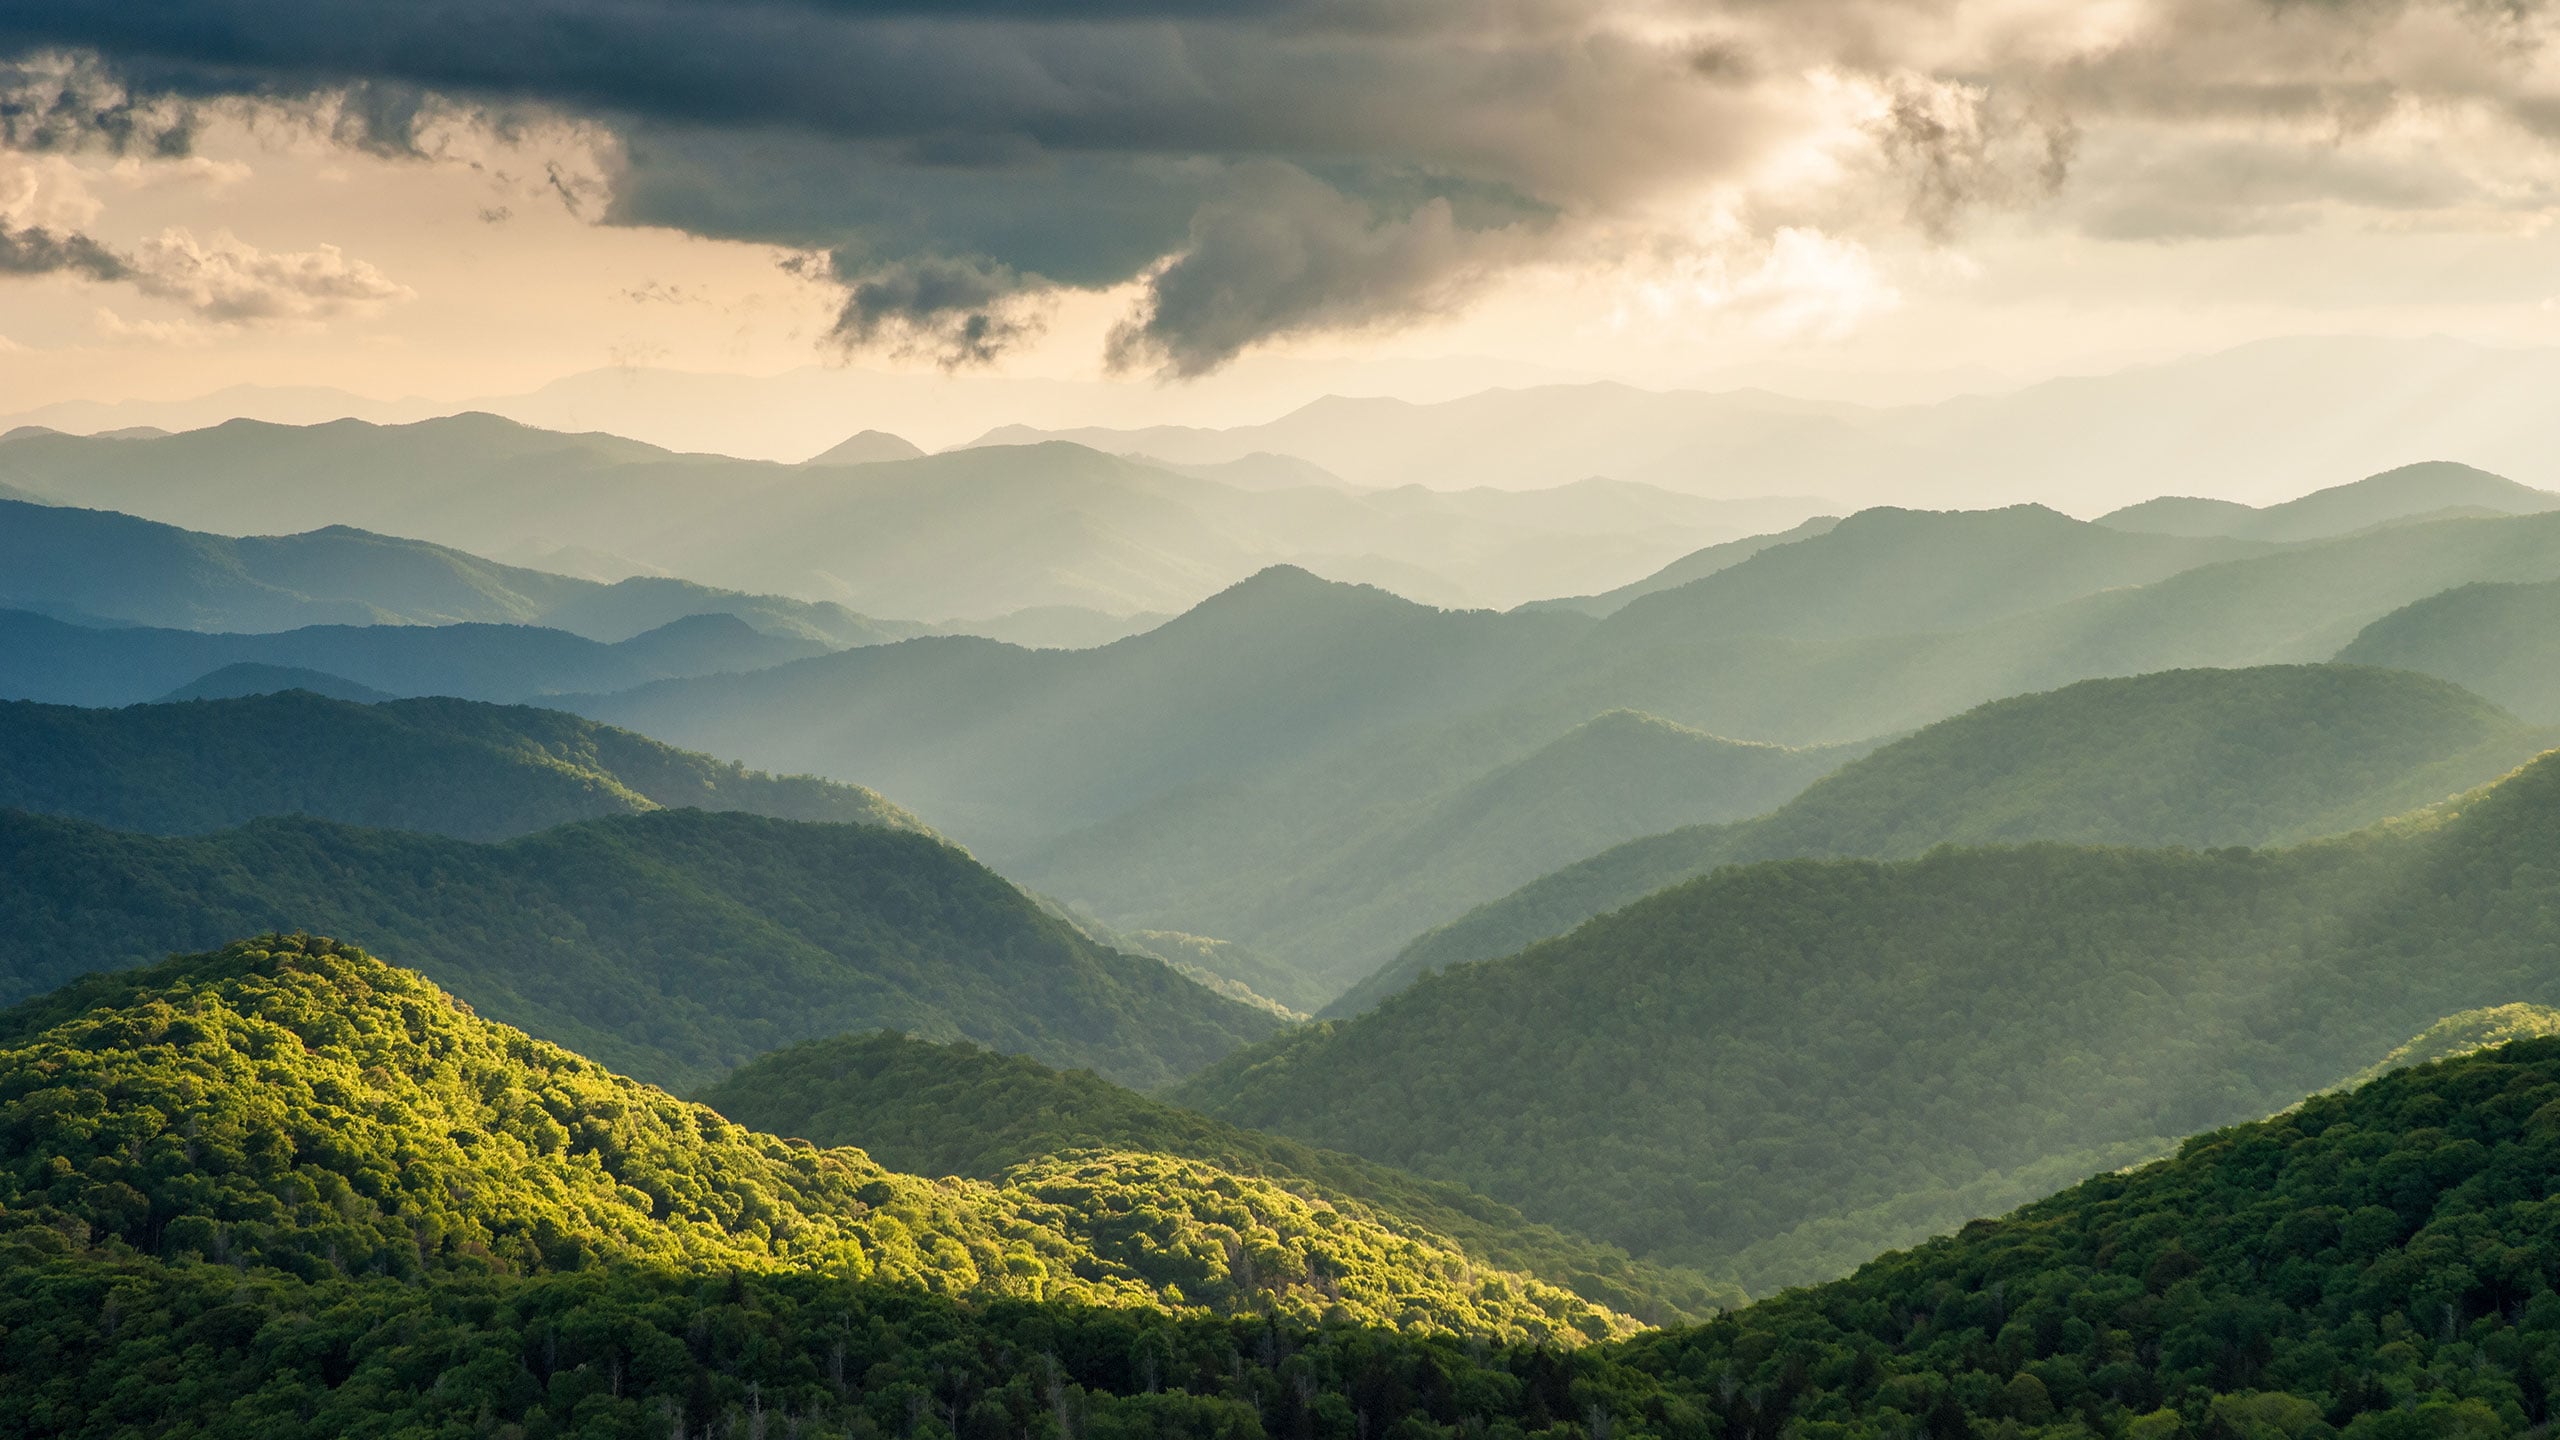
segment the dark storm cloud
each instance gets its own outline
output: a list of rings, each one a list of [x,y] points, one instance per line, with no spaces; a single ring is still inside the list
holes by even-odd
[[[13,229],[0,225],[0,274],[24,275],[66,273],[104,281],[128,280],[134,273],[130,261],[90,237],[73,232],[58,232],[35,226]]]
[[[105,0],[0,3],[0,56],[91,55],[58,89],[0,87],[0,137],[20,147],[184,148],[193,104],[248,98],[309,109],[342,143],[398,155],[458,105],[503,131],[548,114],[601,123],[622,145],[603,197],[564,187],[579,214],[816,251],[846,297],[833,333],[842,343],[927,349],[959,364],[988,358],[1035,323],[1023,296],[1144,280],[1145,299],[1112,341],[1113,359],[1196,374],[1271,336],[1390,323],[1446,308],[1504,267],[1569,254],[1668,193],[1757,183],[1762,165],[1822,118],[1815,92],[1880,96],[1865,156],[1847,155],[1828,194],[1740,197],[1755,223],[1853,232],[1882,218],[1946,239],[1982,208],[2035,206],[2068,189],[2096,233],[2172,235],[2297,226],[2322,203],[2366,204],[2351,191],[2275,200],[2230,189],[2231,166],[2175,177],[2090,170],[2093,126],[2322,129],[2301,143],[2352,141],[2407,105],[2473,106],[2527,130],[2560,128],[2560,101],[2540,70],[2547,21],[2537,5],[2460,0],[2137,0],[2118,34],[2059,41],[2099,11],[2057,1],[2047,13],[1929,0],[1064,0],[194,0],[184,5]],[[2357,174],[2362,194],[2392,191],[2389,179]]]

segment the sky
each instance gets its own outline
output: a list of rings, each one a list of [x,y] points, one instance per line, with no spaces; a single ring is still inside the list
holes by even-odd
[[[2560,345],[2560,18],[2536,0],[1651,0],[747,0],[197,0],[0,5],[0,413],[266,386],[319,386],[434,406],[526,392],[597,370],[887,376],[930,445],[999,421],[1242,424],[1328,390],[1433,397],[1483,383],[1600,378],[1890,403],[2005,387],[2291,334],[2450,335],[2493,345]]]

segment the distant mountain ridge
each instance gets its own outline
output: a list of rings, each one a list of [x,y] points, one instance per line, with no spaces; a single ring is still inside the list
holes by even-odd
[[[0,697],[108,707],[153,701],[229,667],[246,664],[309,671],[392,696],[442,695],[509,704],[564,692],[633,686],[664,678],[754,670],[829,650],[818,642],[759,633],[732,615],[689,617],[610,645],[560,630],[512,624],[396,625],[318,625],[277,632],[238,634],[138,627],[94,628],[20,611],[0,610]]]
[[[1414,489],[1376,495],[1262,465],[1233,484],[1060,442],[891,458],[881,442],[866,442],[866,462],[793,465],[669,452],[607,435],[546,432],[478,413],[391,427],[347,420],[300,428],[241,421],[155,439],[110,441],[54,434],[0,442],[0,482],[60,504],[95,506],[225,535],[347,525],[483,554],[590,553],[716,585],[785,593],[877,614],[962,622],[1047,606],[1080,606],[1116,614],[1177,611],[1277,560],[1299,563],[1345,580],[1386,583],[1443,604],[1500,604],[1617,584],[1701,545],[1796,521],[1818,508],[1796,500],[1719,501],[1631,483],[1539,494]]]
[[[2271,506],[2251,507],[2227,501],[2162,496],[2100,516],[2098,524],[2132,532],[2284,542],[2337,537],[2384,524],[2440,515],[2538,514],[2560,508],[2560,493],[2532,488],[2464,464],[2428,462],[2408,465]]]
[[[346,824],[420,831],[473,840],[505,839],[573,821],[666,808],[736,810],[788,819],[876,825],[928,833],[922,822],[874,792],[841,783],[763,775],[561,712],[447,699],[386,700],[362,704],[290,692],[247,698],[190,701],[101,710],[0,701],[0,807],[79,818],[115,828],[161,834],[202,833],[270,816],[305,815]]]

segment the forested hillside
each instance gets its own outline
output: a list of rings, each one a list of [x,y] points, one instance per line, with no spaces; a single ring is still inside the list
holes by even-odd
[[[76,622],[260,633],[319,624],[513,624],[550,626],[604,642],[619,641],[693,614],[730,614],[764,632],[829,649],[901,638],[921,627],[869,619],[838,605],[718,589],[667,577],[643,576],[608,583],[498,563],[444,546],[336,525],[287,535],[206,534],[107,510],[27,503],[0,497],[0,607],[21,608]],[[0,449],[0,474],[29,451],[16,444]],[[77,436],[39,439],[36,447],[95,445]],[[131,455],[128,442],[105,442],[103,453]]]
[[[129,1426],[296,1440],[373,1427],[655,1434],[678,1428],[853,1437],[925,1424],[960,1435],[1282,1434],[1320,1440],[1546,1433],[1712,1440],[1804,1430],[1851,1439],[1995,1434],[2460,1437],[2522,1433],[2544,1420],[2560,1351],[2559,1253],[2541,1213],[2560,1155],[2548,1110],[2560,1087],[2560,1041],[2531,1041],[2410,1072],[2186,1143],[2174,1160],[2095,1179],[2020,1212],[1708,1324],[1573,1349],[1502,1346],[1273,1317],[1179,1320],[1145,1307],[962,1298],[972,1289],[1090,1293],[1097,1280],[1049,1265],[1075,1247],[1081,1211],[988,1237],[1003,1192],[918,1186],[852,1152],[799,1150],[705,1117],[536,1044],[487,1045],[427,992],[368,974],[317,987],[239,966],[226,977],[173,974],[158,1001],[20,1038],[0,1055],[10,1163],[0,1298],[12,1353],[46,1360],[0,1367],[0,1424],[26,1435],[107,1435]],[[470,1119],[492,1136],[473,1150],[442,1140],[398,1168],[374,1164],[363,1108],[388,1103]],[[657,1269],[606,1260],[655,1197],[642,1185],[693,1171],[707,1188],[669,1191],[671,1229],[726,1267]],[[921,1282],[906,1289],[786,1267],[766,1257],[834,1246]],[[105,1078],[169,1106],[87,1126],[66,1075]],[[278,1140],[293,1115],[325,1119],[360,1142],[291,1159]],[[779,1230],[773,1222],[856,1180],[869,1195],[854,1217]],[[411,1192],[432,1227],[376,1219]],[[519,1177],[552,1182],[527,1225]],[[446,1176],[502,1181],[456,1199]],[[458,1067],[418,1055],[451,1035]],[[248,1200],[264,1224],[216,1223]],[[249,1054],[275,1078],[251,1089]]]
[[[69,820],[0,813],[0,1001],[38,994],[92,969],[125,967],[297,922],[395,956],[491,1015],[652,1082],[689,1090],[758,1054],[809,1037],[882,1027],[985,1044],[1151,1086],[1184,1074],[1275,1028],[1268,1012],[1215,995],[1157,962],[1102,949],[954,847],[916,833],[687,810],[602,818],[491,845],[291,817],[197,838],[138,837]]]
[[[1504,955],[1720,865],[1794,856],[1911,857],[1938,845],[2056,841],[2085,844],[2209,847],[2278,844],[2355,829],[2489,782],[2560,742],[2560,728],[2528,725],[2457,686],[2409,672],[2331,665],[2167,672],[2000,700],[1928,728],[1844,766],[1768,816],[1742,824],[1692,827],[1634,840],[1561,869],[1412,942],[1392,963],[1333,1003],[1329,1013],[1357,1014],[1426,970]]]
[[[2471,584],[2433,595],[2376,620],[2341,652],[2341,659],[2369,664],[2392,665],[2436,675],[2463,685],[2531,719],[2560,724],[2560,581],[2530,584]]]
[[[1624,1320],[1526,1277],[1483,1268],[1443,1237],[1394,1230],[1240,1175],[1154,1156],[1098,1153],[1014,1168],[998,1186],[895,1174],[856,1148],[822,1149],[753,1132],[569,1052],[485,1020],[417,976],[326,940],[272,936],[169,962],[63,1004],[43,1002],[0,1017],[0,1231],[17,1261],[158,1262],[181,1276],[202,1267],[271,1284],[380,1277],[414,1286],[611,1269],[723,1279],[798,1272],[945,1295],[1344,1320],[1501,1340],[1581,1341],[1629,1328]]]
[[[1195,786],[1092,829],[1077,831],[1008,867],[1027,884],[1133,927],[1232,937],[1287,969],[1290,978],[1275,998],[1312,1010],[1386,961],[1407,940],[1568,861],[1668,824],[1734,820],[1764,812],[1857,753],[1855,747],[1799,748],[1731,741],[1636,712],[1611,710],[1512,760],[1517,734],[1495,724],[1460,733],[1431,726],[1258,786]]]
[[[558,711],[437,698],[361,704],[293,693],[98,710],[0,701],[0,808],[70,816],[125,830],[177,835],[225,828],[264,816],[299,814],[356,825],[428,832],[468,839],[501,839],[597,816],[686,807],[921,830],[922,822],[872,791],[808,777],[773,777]]]
[[[1693,1319],[1741,1302],[1739,1289],[1699,1275],[1631,1261],[1624,1252],[1527,1221],[1511,1208],[1446,1182],[1424,1181],[1370,1162],[1231,1125],[1142,1096],[1086,1071],[1059,1072],[1027,1058],[879,1033],[809,1041],[754,1060],[700,1095],[705,1104],[751,1128],[829,1145],[858,1145],[882,1164],[905,1172],[998,1180],[1017,1168],[1070,1152],[1116,1151],[1168,1156],[1248,1176],[1398,1230],[1448,1237],[1489,1262],[1537,1276],[1655,1325]]]
[[[733,616],[688,617],[609,645],[561,630],[512,624],[396,625],[320,625],[270,633],[243,634],[135,627],[90,628],[23,611],[0,611],[0,697],[62,704],[117,706],[155,701],[228,666],[254,664],[315,671],[370,690],[398,696],[445,695],[510,704],[569,691],[637,685],[661,678],[728,674],[818,654],[828,648],[812,641],[757,632]]]
[[[2272,1109],[2363,1068],[2441,1017],[2480,1006],[2560,1000],[2548,955],[2560,939],[2560,759],[2546,759],[2427,821],[2288,850],[1943,849],[1908,863],[1787,861],[1732,869],[1654,896],[1519,955],[1426,979],[1362,1017],[1298,1031],[1224,1061],[1171,1096],[1225,1118],[1458,1182],[1649,1256],[1735,1271],[1755,1289],[1837,1273],[1864,1256],[2162,1148],[2179,1135]]]

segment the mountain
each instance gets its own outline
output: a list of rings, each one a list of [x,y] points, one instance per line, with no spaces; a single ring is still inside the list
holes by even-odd
[[[2519,1041],[2560,1036],[2560,1008],[2518,1003],[2470,1010],[2447,1016],[2383,1057],[2379,1062],[2332,1088],[2353,1089],[2406,1067],[2436,1062]]]
[[[2443,1015],[2489,1005],[2560,1001],[2547,947],[2560,942],[2560,757],[2545,757],[2495,786],[2417,821],[2284,851],[1944,847],[1903,862],[1797,860],[1737,867],[1664,891],[1512,957],[1428,977],[1358,1018],[1301,1029],[1229,1057],[1167,1097],[1229,1120],[1459,1183],[1650,1258],[1733,1275],[1755,1291],[1839,1273],[1864,1256],[2002,1209],[2080,1176],[2167,1150],[2180,1135],[2272,1111],[2361,1068]]]
[[[396,698],[386,693],[316,670],[251,662],[238,662],[218,668],[158,698],[160,704],[192,700],[219,700],[270,695],[297,690],[354,703],[369,704]]]
[[[364,689],[399,696],[440,695],[509,702],[562,692],[632,686],[663,678],[751,670],[826,651],[814,642],[756,632],[730,615],[682,620],[610,645],[560,630],[500,624],[311,626],[280,632],[236,634],[136,627],[89,628],[22,611],[0,611],[0,696],[80,705],[125,705],[155,700],[226,667],[247,665],[315,672]]]
[[[2340,654],[2340,659],[2369,664],[2395,665],[2453,680],[2526,716],[2543,721],[2560,721],[2560,581],[2524,584],[2483,583],[2460,586],[2417,601],[2371,623]]]
[[[1769,548],[1827,534],[1839,524],[1838,517],[1823,516],[1810,519],[1789,530],[1722,543],[1689,554],[1642,579],[1598,595],[1566,597],[1532,602],[1523,609],[1568,609],[1601,618],[1613,614],[1637,598],[1690,583],[1731,567]]]
[[[1155,961],[1105,951],[962,852],[923,834],[864,826],[797,823],[737,813],[674,809],[581,822],[494,845],[403,831],[358,829],[303,817],[268,819],[202,837],[164,838],[115,832],[74,820],[0,811],[0,852],[13,883],[0,890],[0,1001],[43,992],[90,968],[126,966],[298,921],[400,957],[486,1012],[656,1083],[699,1086],[756,1054],[812,1036],[883,1027],[1025,1053],[1141,1085],[1162,1084],[1274,1029],[1272,1015],[1213,994]]]
[[[1656,891],[1734,863],[1798,856],[1914,857],[1942,844],[2049,842],[2206,848],[2291,842],[2358,828],[2490,781],[2560,742],[2560,730],[2529,726],[2457,686],[2406,672],[2336,665],[2166,672],[2002,700],[1932,726],[1843,766],[1767,816],[1731,826],[1695,826],[1634,840],[1561,869],[1412,942],[1392,963],[1335,1001],[1327,1013],[1358,1014],[1428,970],[1508,954]]]
[[[1442,1237],[1400,1232],[1208,1166],[1113,1153],[1016,1167],[998,1185],[938,1182],[888,1171],[858,1149],[819,1149],[756,1132],[485,1018],[421,978],[329,940],[271,936],[129,974],[0,1017],[0,1113],[7,1116],[5,1203],[19,1237],[32,1225],[73,1227],[111,1255],[313,1282],[379,1275],[409,1288],[601,1270],[689,1274],[716,1285],[749,1274],[825,1275],[982,1300],[1038,1299],[1206,1314],[1325,1315],[1476,1337],[1573,1341],[1626,1328],[1623,1320],[1516,1273],[1487,1272]],[[76,1096],[105,1091],[127,1102],[113,1126],[85,1123]]]
[[[2408,465],[2262,508],[2188,497],[2164,497],[2129,506],[2099,518],[2098,524],[2127,531],[2198,537],[2215,536],[2283,542],[2330,538],[2396,522],[2456,513],[2524,515],[2560,509],[2560,493],[2532,488],[2467,465],[2438,461]]]
[[[268,816],[305,815],[352,825],[414,830],[475,840],[503,839],[581,819],[686,807],[923,831],[922,822],[872,791],[813,778],[764,775],[561,712],[440,698],[355,703],[297,692],[103,710],[0,701],[0,808],[68,816],[119,829],[161,834],[201,833]]]
[[[2554,1347],[2548,1274],[2558,1266],[2541,1195],[2559,1163],[2547,1102],[2560,1089],[2560,1041],[2528,1041],[2406,1072],[2187,1142],[2173,1159],[2092,1180],[1998,1221],[1875,1260],[1847,1279],[1779,1296],[1705,1325],[1579,1346],[1566,1326],[1426,1277],[1455,1256],[1325,1245],[1387,1262],[1347,1271],[1337,1318],[1320,1325],[1302,1271],[1236,1263],[1297,1256],[1296,1215],[1212,1205],[1209,1185],[1082,1186],[1067,1205],[1027,1204],[1020,1185],[936,1187],[883,1171],[855,1151],[808,1151],[738,1129],[344,966],[309,983],[251,973],[187,983],[185,1012],[140,1005],[74,1020],[5,1052],[9,1158],[0,1296],[13,1345],[45,1361],[0,1368],[0,1411],[29,1436],[94,1433],[98,1423],[301,1440],[347,1433],[2185,1435],[2357,1439],[2517,1434],[2544,1422]],[[96,1125],[79,1089],[42,1080],[91,1076],[166,1105]],[[394,1162],[375,1113],[448,1121]],[[476,1060],[497,1097],[456,1083],[426,1052],[434,1041]],[[657,1180],[675,1240],[631,1234]],[[1496,1345],[1447,1335],[1446,1319],[1551,1343]],[[791,1262],[838,1239],[862,1263],[799,1269]],[[1393,1330],[1380,1290],[1421,1280]],[[273,1093],[245,1098],[253,1065],[276,1075]],[[346,1140],[296,1155],[287,1134]]]
[[[1100,826],[1072,833],[1013,866],[1024,882],[1129,928],[1205,934],[1235,940],[1295,972],[1272,996],[1311,1009],[1386,961],[1401,943],[1576,858],[1655,829],[1684,822],[1730,821],[1764,812],[1857,753],[1851,748],[1800,749],[1727,740],[1633,711],[1607,711],[1523,756],[1472,773],[1467,749],[1439,730],[1425,730],[1411,743],[1327,760],[1322,777],[1294,772],[1258,787],[1189,790]],[[1434,750],[1450,762],[1443,771],[1416,753]]]
[[[1037,843],[1194,783],[1239,783],[1395,728],[1483,708],[1517,683],[1521,669],[1548,665],[1590,622],[1581,616],[1443,612],[1371,588],[1334,584],[1290,567],[1273,567],[1143,634],[1089,651],[1029,651],[976,639],[935,637],[839,653],[708,684],[672,682],[566,702],[581,712],[667,740],[793,772],[861,773],[975,847],[1006,859]]]
[[[634,577],[611,585],[502,564],[442,546],[339,526],[301,533],[244,537],[203,533],[108,511],[0,500],[0,607],[29,609],[72,621],[219,631],[278,631],[321,623],[441,625],[462,622],[545,625],[612,643],[686,617],[711,613],[735,616],[760,631],[827,650],[918,634],[920,626],[874,621],[836,605],[721,590],[663,577]],[[15,447],[0,447],[1,464]]]
[[[851,465],[922,458],[927,452],[897,435],[874,429],[864,429],[802,463],[809,465]]]
[[[156,439],[104,441],[56,433],[0,442],[0,482],[58,504],[92,506],[224,534],[295,530],[322,524],[418,538],[478,554],[601,553],[626,567],[885,614],[973,619],[1062,604],[1120,614],[1177,611],[1273,562],[1297,562],[1346,580],[1392,584],[1442,604],[1502,604],[1617,585],[1702,545],[1793,523],[1818,508],[1797,500],[1723,502],[1637,484],[1563,485],[1542,496],[1415,489],[1372,495],[1324,478],[1275,476],[1265,464],[1229,483],[1061,442],[808,466],[675,453],[605,435],[552,433],[477,413],[384,427],[348,419],[304,428],[240,421]]]
[[[752,1061],[700,1096],[704,1103],[752,1129],[806,1139],[823,1146],[856,1145],[890,1169],[994,1181],[1021,1164],[1084,1151],[1134,1152],[1172,1157],[1251,1177],[1398,1231],[1446,1236],[1494,1263],[1538,1277],[1655,1324],[1697,1318],[1741,1302],[1740,1293],[1689,1274],[1636,1264],[1620,1252],[1527,1222],[1511,1209],[1454,1186],[1423,1181],[1364,1161],[1232,1126],[1146,1098],[1085,1071],[1059,1072],[1022,1057],[921,1041],[886,1032],[805,1042]]]
[[[1651,391],[1614,383],[1528,385],[1426,403],[1379,397],[1326,397],[1262,424],[1226,428],[1006,429],[978,443],[1067,439],[1116,453],[1143,453],[1185,463],[1217,463],[1261,450],[1298,456],[1359,485],[1445,484],[1451,474],[1481,485],[1532,489],[1599,474],[1712,496],[1818,495],[1850,507],[1978,508],[2028,502],[2105,511],[2178,489],[2252,504],[2290,498],[2374,469],[2452,457],[2543,485],[2560,484],[2560,428],[2543,399],[2560,388],[2560,348],[2506,349],[2443,339],[2318,336],[2271,339],[2216,352],[1926,404],[1866,407],[1740,389]]]

